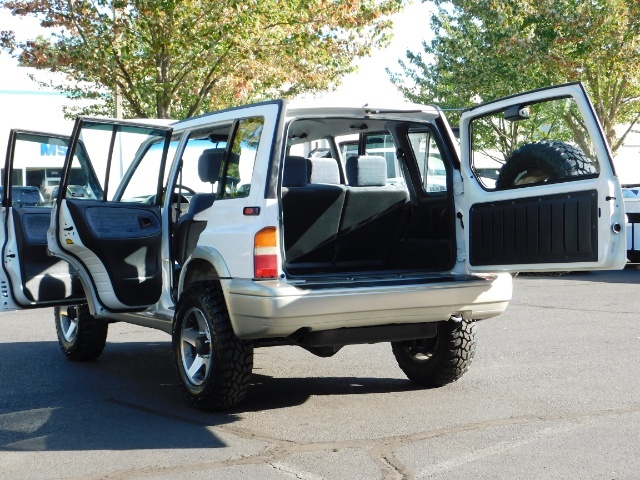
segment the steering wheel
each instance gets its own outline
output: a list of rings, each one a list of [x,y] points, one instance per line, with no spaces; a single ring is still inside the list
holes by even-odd
[[[172,203],[177,203],[178,196],[178,192],[175,191],[175,188],[180,188],[181,192],[184,191],[191,195],[195,195],[197,192],[189,187],[185,186],[181,184],[176,184],[174,188],[174,192],[172,194]],[[144,202],[147,204],[155,204],[156,195],[152,195]],[[181,202],[186,204],[189,203],[189,200],[181,194]]]
[[[174,187],[174,193],[176,189],[183,190],[190,194],[191,195],[195,195],[197,192],[194,190],[184,185],[180,184],[176,184]]]

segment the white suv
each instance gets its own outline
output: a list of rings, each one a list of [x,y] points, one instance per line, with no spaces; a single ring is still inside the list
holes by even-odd
[[[0,274],[4,310],[54,306],[59,341],[65,355],[74,360],[95,359],[104,348],[109,323],[123,321],[162,330],[172,335],[175,366],[189,402],[202,409],[228,408],[243,400],[249,385],[254,347],[298,345],[320,356],[330,356],[346,345],[389,341],[399,365],[410,379],[424,386],[440,386],[458,379],[468,368],[475,350],[474,323],[503,313],[511,297],[511,276],[490,272],[619,269],[625,260],[624,214],[621,189],[613,173],[609,151],[582,85],[571,84],[514,96],[475,108],[462,115],[460,149],[442,112],[436,107],[400,104],[391,108],[304,106],[275,101],[216,112],[166,126],[80,117],[70,139],[24,131],[12,131],[3,182],[10,186],[31,150],[50,143],[69,146],[63,166],[44,165],[39,184],[46,185],[50,170],[59,175],[60,187],[52,206],[27,207],[14,204],[4,188],[2,223],[3,268]],[[487,156],[504,165],[498,176],[482,177]],[[81,185],[86,196],[70,195],[68,185]],[[351,144],[348,159],[339,145]],[[322,147],[322,157],[308,154]]]

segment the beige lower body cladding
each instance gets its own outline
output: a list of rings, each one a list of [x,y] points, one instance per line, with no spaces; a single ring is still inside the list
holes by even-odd
[[[505,311],[512,294],[512,283],[510,274],[476,276],[473,280],[448,281],[406,285],[365,287],[308,289],[300,288],[279,280],[260,282],[248,280],[230,280],[225,282],[224,289],[234,331],[240,338],[249,339],[289,336],[303,327],[311,331],[371,326],[444,321],[457,314],[469,319],[483,320],[499,315]]]

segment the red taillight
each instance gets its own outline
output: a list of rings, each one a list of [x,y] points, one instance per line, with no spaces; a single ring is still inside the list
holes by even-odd
[[[277,278],[278,274],[277,263],[277,231],[275,227],[266,227],[258,232],[255,236],[254,241],[254,278]]]

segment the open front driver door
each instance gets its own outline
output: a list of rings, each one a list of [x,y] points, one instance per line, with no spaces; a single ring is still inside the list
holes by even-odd
[[[48,246],[51,254],[68,261],[78,272],[84,284],[90,309],[97,315],[107,312],[121,312],[142,310],[158,301],[162,287],[161,250],[162,226],[160,206],[162,201],[164,170],[171,131],[170,127],[111,120],[79,118],[76,122],[65,164],[59,192],[54,204],[51,225],[48,232]],[[83,182],[87,193],[83,198],[73,194],[79,180]]]
[[[2,247],[2,268],[0,272],[1,301],[0,310],[5,311],[77,303],[85,297],[79,277],[67,262],[47,255],[47,232],[50,222],[52,200],[57,192],[69,139],[65,136],[18,130],[12,130],[10,134],[1,187],[2,205],[0,216],[0,243]]]
[[[458,228],[464,229],[466,243],[464,253],[470,271],[572,271],[622,268],[626,262],[623,200],[620,186],[611,161],[611,155],[593,108],[582,85],[575,83],[534,91],[485,104],[464,113],[461,118],[461,168],[465,192],[458,198]]]

